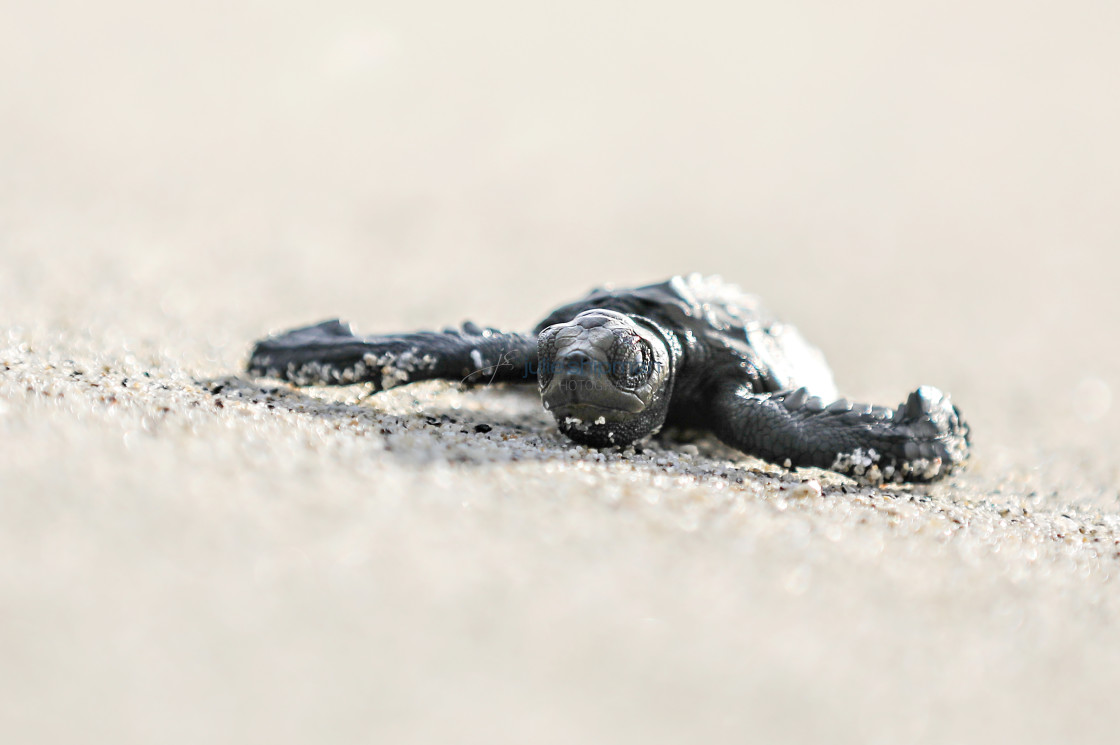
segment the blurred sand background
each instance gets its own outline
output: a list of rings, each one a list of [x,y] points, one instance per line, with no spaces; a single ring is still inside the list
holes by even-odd
[[[1051,2],[522,3],[0,2],[0,739],[9,743],[70,742],[1115,742],[1120,664],[1120,425],[1117,277],[1120,236],[1120,5],[1106,0]],[[425,384],[362,400],[363,390],[301,392],[237,376],[252,341],[265,332],[339,315],[368,333],[440,326],[466,319],[520,329],[596,284],[644,282],[687,271],[715,272],[757,293],[827,352],[845,394],[893,406],[920,382],[949,389],[974,429],[972,468],[946,486],[877,492],[819,472],[785,473],[705,441],[654,441],[641,453],[594,453],[562,440],[531,396]],[[795,498],[797,483],[821,481],[825,495]]]

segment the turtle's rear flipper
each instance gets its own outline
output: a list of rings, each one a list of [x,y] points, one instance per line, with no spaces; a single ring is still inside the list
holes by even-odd
[[[525,335],[481,328],[470,322],[464,323],[461,328],[379,336],[357,336],[347,325],[336,319],[296,329],[261,340],[254,347],[247,366],[249,374],[286,380],[299,385],[344,385],[369,382],[378,390],[420,380],[439,379],[458,380],[465,383],[508,382],[536,383],[536,339]]]
[[[748,388],[727,386],[713,398],[710,413],[712,429],[723,442],[769,461],[790,466],[815,466],[844,473],[858,480],[873,482],[890,481],[925,482],[941,479],[956,470],[969,456],[969,428],[947,395],[929,385],[919,388],[896,410],[839,400],[829,403],[810,395],[806,389],[757,395]]]

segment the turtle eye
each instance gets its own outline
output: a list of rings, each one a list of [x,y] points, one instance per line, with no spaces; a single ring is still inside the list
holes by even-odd
[[[653,359],[652,351],[646,341],[637,337],[617,343],[612,350],[610,364],[610,375],[612,380],[617,387],[623,390],[633,391],[647,381],[652,373]]]

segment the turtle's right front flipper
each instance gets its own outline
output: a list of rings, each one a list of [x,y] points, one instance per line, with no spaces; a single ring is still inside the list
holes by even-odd
[[[926,482],[941,479],[962,464],[969,455],[969,429],[947,395],[929,385],[919,388],[896,410],[852,403],[842,400],[829,403],[810,395],[805,389],[756,395],[748,386],[725,386],[709,404],[710,427],[722,441],[745,452],[779,464],[791,466],[815,466],[844,473],[860,480]]]
[[[283,379],[299,385],[345,385],[367,382],[380,390],[415,381],[435,379],[455,380],[471,384],[494,382],[513,382],[536,383],[537,342],[535,337],[479,327],[469,321],[457,329],[376,336],[358,336],[339,320],[332,320],[262,339],[254,347],[246,369],[253,375]]]

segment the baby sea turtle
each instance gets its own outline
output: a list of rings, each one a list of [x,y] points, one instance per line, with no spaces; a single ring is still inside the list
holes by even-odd
[[[753,296],[717,278],[693,275],[630,289],[596,289],[582,299],[554,310],[529,335],[480,327],[470,322],[444,330],[359,337],[337,319],[263,339],[255,345],[247,367],[250,373],[307,385],[371,383],[376,391],[421,380],[442,379],[478,384],[497,382],[535,384],[561,432],[576,442],[595,447],[622,446],[655,433],[665,424],[709,430],[730,447],[787,467],[817,466],[868,481],[926,482],[942,478],[962,464],[969,455],[969,429],[947,395],[932,386],[921,386],[896,410],[838,399],[830,370],[821,354],[792,327],[771,317]]]

